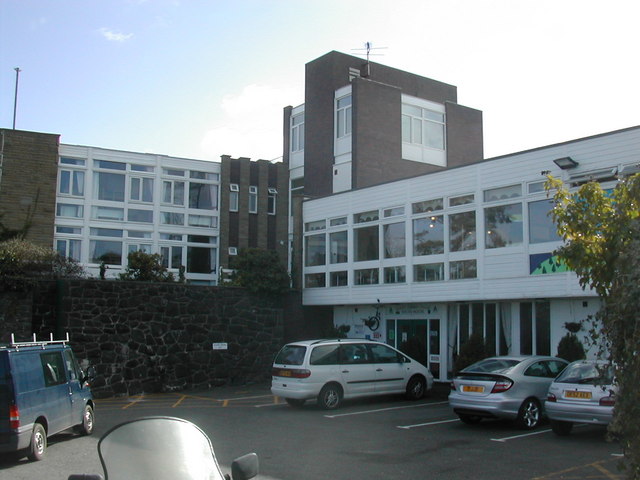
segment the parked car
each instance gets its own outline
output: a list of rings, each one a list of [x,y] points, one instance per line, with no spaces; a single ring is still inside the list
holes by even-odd
[[[296,342],[285,345],[278,353],[273,364],[271,393],[283,398],[292,406],[301,406],[308,400],[315,399],[323,409],[336,409],[344,399],[377,395],[404,393],[410,399],[416,400],[423,397],[426,391],[433,387],[433,377],[425,366],[401,352],[383,343],[360,339],[338,339],[334,340],[312,340]]]
[[[94,404],[90,388],[87,383],[88,377],[80,368],[68,343],[64,341],[26,342],[13,342],[0,346],[0,453],[11,452],[23,452],[32,460],[40,460],[44,457],[47,446],[47,438],[64,430],[74,427],[79,433],[87,435],[92,433],[94,426]]]
[[[465,368],[453,379],[449,396],[449,403],[462,422],[469,424],[477,424],[484,418],[498,418],[514,420],[522,429],[533,429],[540,423],[544,413],[544,405],[549,387],[554,378],[567,366],[568,362],[560,358],[548,356],[499,356],[485,359]]]
[[[612,419],[615,402],[616,388],[613,384],[613,374],[611,366],[606,362],[590,360],[580,360],[570,364],[550,385],[547,398],[546,409],[552,429],[558,435],[568,435],[572,430],[574,423],[582,423],[608,425]]]

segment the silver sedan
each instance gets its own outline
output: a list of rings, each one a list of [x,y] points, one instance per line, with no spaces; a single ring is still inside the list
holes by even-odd
[[[616,388],[613,384],[611,367],[605,362],[598,362],[591,360],[581,360],[572,363],[558,376],[550,386],[547,399],[546,408],[553,432],[559,435],[568,435],[571,431],[574,423],[583,423],[607,425],[611,422],[615,403]]]
[[[498,356],[482,360],[462,370],[452,381],[449,402],[454,411],[465,424],[477,424],[484,418],[499,418],[515,420],[520,427],[526,429],[535,428],[542,419],[549,386],[555,377],[567,366],[568,362],[560,358],[548,356]]]

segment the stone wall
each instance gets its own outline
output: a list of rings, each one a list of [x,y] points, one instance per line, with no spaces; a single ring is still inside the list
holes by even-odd
[[[72,347],[83,366],[95,366],[97,375],[92,384],[94,395],[100,397],[189,389],[204,389],[219,385],[269,381],[273,357],[284,343],[283,310],[279,302],[250,295],[244,289],[229,287],[211,287],[175,284],[89,280],[42,282],[35,294],[27,294],[22,300],[22,321],[31,314],[29,329],[35,331],[41,340],[53,333],[57,339],[69,332]],[[7,304],[8,293],[2,293],[0,306]],[[16,324],[15,329],[21,331],[27,329]]]

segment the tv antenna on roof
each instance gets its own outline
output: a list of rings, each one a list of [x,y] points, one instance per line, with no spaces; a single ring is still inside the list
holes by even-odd
[[[371,53],[371,50],[379,50],[388,48],[386,47],[373,47],[372,42],[366,42],[364,48],[352,49],[354,51],[365,51],[365,53],[356,53],[356,55],[366,55],[366,63],[362,68],[364,77],[368,77],[370,74],[370,63],[369,56],[381,56],[384,54],[378,53]]]

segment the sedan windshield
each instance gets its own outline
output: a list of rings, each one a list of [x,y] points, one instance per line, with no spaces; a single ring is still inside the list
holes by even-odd
[[[476,363],[462,370],[466,372],[500,373],[504,373],[519,363],[521,360],[509,359],[489,358]]]

